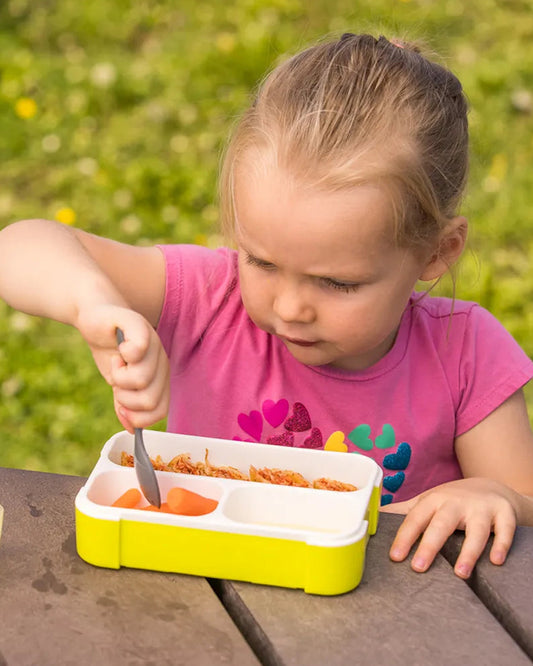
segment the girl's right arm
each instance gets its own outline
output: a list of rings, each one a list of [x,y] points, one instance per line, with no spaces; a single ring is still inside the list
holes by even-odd
[[[0,296],[14,308],[32,314],[43,316],[76,326],[80,311],[95,304],[113,304],[130,307],[140,313],[153,325],[157,324],[164,297],[165,268],[162,253],[155,247],[142,248],[119,243],[47,220],[25,220],[6,227],[0,233]]]
[[[76,327],[89,344],[99,370],[114,390],[116,414],[126,428],[145,427],[166,416],[168,405],[168,361],[154,328],[160,316],[165,294],[165,266],[162,253],[155,247],[137,247],[119,243],[50,221],[42,220],[27,220],[10,225],[0,232],[0,296],[14,308],[35,315],[47,317]],[[126,337],[118,355],[116,347],[116,327],[122,328]]]

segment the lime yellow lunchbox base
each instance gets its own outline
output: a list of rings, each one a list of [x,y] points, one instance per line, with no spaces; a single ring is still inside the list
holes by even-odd
[[[91,517],[76,509],[76,529],[78,554],[89,564],[110,568],[129,567],[236,580],[293,588],[302,588],[308,593],[323,595],[335,595],[350,591],[360,583],[364,568],[367,534],[356,542],[336,547],[310,545],[302,541],[183,527],[155,523],[126,520],[109,520]]]

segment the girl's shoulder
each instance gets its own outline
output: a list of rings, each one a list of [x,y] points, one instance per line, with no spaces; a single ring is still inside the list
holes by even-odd
[[[179,334],[184,341],[188,330],[191,341],[199,340],[215,319],[229,320],[240,307],[241,300],[238,285],[237,253],[227,248],[212,249],[196,245],[179,244],[158,246],[165,258],[166,274],[165,298],[157,329],[168,354],[175,334]]]
[[[514,358],[520,365],[528,360],[527,356],[516,341],[510,331],[487,309],[476,302],[414,293],[412,299],[411,332],[418,341],[422,339],[431,340],[431,344],[448,358],[455,356],[462,363],[470,357],[489,358],[496,354],[501,358]]]
[[[195,308],[199,296],[207,297],[212,301],[223,299],[238,286],[237,251],[224,247],[211,249],[204,246],[184,244],[158,245],[165,258],[166,272],[166,289],[165,302],[187,307],[189,301]]]
[[[414,293],[411,299],[411,305],[413,321],[439,336],[444,333],[448,340],[452,337],[463,337],[469,330],[500,329],[504,331],[504,327],[495,316],[477,302],[429,295],[424,293]]]
[[[411,298],[411,305],[415,312],[430,319],[435,319],[439,320],[443,318],[456,317],[469,317],[474,311],[474,317],[477,310],[483,310],[482,306],[475,302],[457,299],[453,299],[448,297],[433,296],[425,292],[415,292]]]
[[[221,247],[214,249],[199,245],[187,244],[164,244],[158,246],[164,256],[167,267],[167,271],[177,270],[181,272],[183,270],[199,272],[208,272],[214,270],[219,270],[237,273],[237,251],[225,247]]]

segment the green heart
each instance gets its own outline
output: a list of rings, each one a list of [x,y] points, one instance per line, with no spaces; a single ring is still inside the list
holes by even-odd
[[[382,434],[376,437],[375,442],[376,447],[383,449],[393,447],[395,444],[395,435],[394,428],[389,424],[384,424],[382,428]]]
[[[348,434],[348,438],[352,441],[354,445],[360,449],[367,451],[373,448],[373,442],[369,437],[371,430],[370,426],[367,424],[362,424],[358,426]]]

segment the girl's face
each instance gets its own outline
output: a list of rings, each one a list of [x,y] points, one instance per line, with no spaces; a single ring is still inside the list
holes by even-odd
[[[391,207],[385,193],[376,186],[362,185],[349,190],[328,192],[298,184],[283,171],[271,169],[260,176],[248,173],[241,176],[236,194],[236,239],[238,247],[240,283],[244,305],[250,317],[258,327],[280,338],[297,361],[311,366],[328,365],[349,370],[364,369],[374,364],[387,353],[393,344],[401,318],[415,284],[426,264],[411,251],[396,246],[392,236]]]

